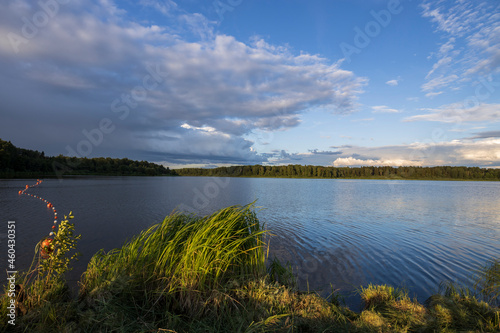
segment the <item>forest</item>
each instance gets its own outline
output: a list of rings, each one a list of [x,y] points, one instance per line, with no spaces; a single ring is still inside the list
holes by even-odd
[[[44,152],[18,148],[11,143],[0,139],[0,178],[41,177],[60,177],[66,175],[110,175],[133,176],[154,176],[175,175],[175,172],[161,165],[144,161],[136,161],[125,158],[121,159],[105,158],[101,157],[97,158],[86,158],[68,157],[61,155],[54,157],[47,157]]]
[[[145,161],[135,161],[127,158],[117,159],[100,157],[96,158],[81,158],[59,155],[55,157],[47,157],[43,152],[19,148],[8,142],[0,139],[0,178],[41,177],[60,177],[64,175],[110,175],[133,176],[167,176],[171,175],[188,176],[233,177],[265,177],[288,178],[319,178],[376,179],[465,180],[477,180],[500,181],[500,169],[458,166],[447,166],[425,167],[408,166],[394,167],[385,166],[377,167],[370,166],[360,167],[332,167],[305,165],[266,166],[262,165],[243,165],[208,169],[204,168],[187,168],[172,170],[161,165]]]
[[[353,168],[347,167],[330,167],[306,165],[267,166],[259,165],[253,165],[251,166],[239,166],[221,167],[212,169],[192,168],[177,169],[176,172],[182,176],[204,176],[219,177],[223,176],[234,177],[271,177],[294,178],[337,178],[360,179],[414,179],[437,180],[479,180],[500,181],[500,169],[488,169],[476,167],[451,166],[419,167],[412,166],[392,167],[387,166],[379,167],[370,166]]]

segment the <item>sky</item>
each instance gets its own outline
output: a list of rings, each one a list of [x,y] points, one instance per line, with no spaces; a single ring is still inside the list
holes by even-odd
[[[453,1],[403,0],[183,0],[44,0],[38,1],[8,0],[0,2],[0,138],[20,147],[42,151],[48,156],[109,157],[152,161],[171,167],[209,167],[244,164],[283,165],[291,164],[337,166],[434,166],[438,165],[500,167],[500,2],[496,0]]]

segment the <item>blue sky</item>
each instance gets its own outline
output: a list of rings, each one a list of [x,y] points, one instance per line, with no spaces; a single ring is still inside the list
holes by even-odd
[[[301,1],[259,0],[175,1],[47,0],[37,1],[15,0],[0,3],[0,137],[21,147],[43,151],[48,155],[60,154],[84,157],[112,156],[159,162],[171,167],[249,164],[305,164],[343,166],[456,165],[500,167],[500,3],[496,1],[359,0]]]

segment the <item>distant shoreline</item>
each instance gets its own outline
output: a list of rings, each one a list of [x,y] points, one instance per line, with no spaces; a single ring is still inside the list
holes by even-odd
[[[225,177],[272,178],[323,179],[372,179],[395,180],[476,181],[500,181],[500,169],[458,166],[437,166],[433,167],[403,166],[397,167],[383,166],[341,167],[327,166],[297,165],[282,165],[278,166],[256,165],[238,165],[227,167],[219,167],[210,169],[198,168],[191,168],[171,169],[152,162],[131,160],[127,158],[120,159],[99,157],[95,158],[58,156],[48,157],[42,152],[15,147],[12,143],[0,139],[0,179],[45,178],[63,178],[67,176],[190,176]]]
[[[453,181],[457,180],[464,181],[500,181],[500,169],[485,169],[477,167],[465,167],[461,166],[457,167],[448,166],[426,167],[402,166],[404,167],[372,167],[368,166],[352,168],[348,167],[330,167],[306,165],[267,166],[257,165],[241,166],[221,167],[212,169],[192,168],[176,169],[175,173],[181,176],[238,177],[261,178],[286,178],[309,179],[372,179],[395,180],[420,180]]]
[[[313,177],[283,177],[272,176],[274,177],[266,176],[216,176],[194,175],[178,175],[181,177],[216,177],[239,178],[259,178],[282,179],[308,179],[329,180],[327,179],[334,180],[395,180],[393,181],[400,180],[423,181],[467,181],[490,182],[496,182],[500,181],[500,179],[465,179],[443,178],[437,178],[433,179],[429,178],[403,178],[383,177],[361,178],[346,178],[348,177],[340,178],[335,178]]]
[[[250,175],[246,176],[217,175],[218,176],[208,175],[157,175],[153,176],[145,175],[138,175],[102,174],[66,174],[60,177],[55,174],[21,174],[9,175],[4,175],[0,174],[0,179],[31,179],[35,178],[56,179],[61,179],[93,177],[155,177],[159,178],[164,177],[207,177],[211,178],[214,177],[237,178],[258,178],[281,179],[305,179],[328,180],[326,179],[335,180],[388,180],[395,181],[399,180],[418,181],[442,181],[446,182],[451,181],[461,181],[484,182],[498,182],[500,179],[469,179],[447,178],[408,178],[386,177],[347,177],[339,178],[341,177],[333,178],[320,177],[276,176],[254,176]]]
[[[23,173],[9,174],[5,175],[0,173],[0,179],[31,179],[35,178],[54,179],[61,179],[83,177],[81,178],[88,177],[166,177],[177,176],[175,175],[152,175],[130,174],[126,175],[116,174],[66,174],[59,176],[55,173],[49,174]]]

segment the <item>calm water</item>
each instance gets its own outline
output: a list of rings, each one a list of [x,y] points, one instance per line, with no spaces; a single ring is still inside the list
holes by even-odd
[[[467,281],[472,271],[500,253],[500,182],[462,182],[294,179],[181,177],[151,178],[96,177],[92,178],[69,178],[62,181],[47,179],[38,187],[30,189],[29,193],[38,195],[52,201],[60,216],[73,210],[77,233],[83,234],[78,249],[83,254],[69,278],[74,281],[78,280],[92,254],[102,248],[108,250],[117,247],[144,228],[159,222],[175,208],[204,215],[233,204],[246,204],[258,199],[257,205],[265,208],[257,214],[274,235],[271,241],[270,255],[291,263],[297,273],[301,287],[319,291],[324,296],[328,295],[332,286],[347,295],[360,286],[370,283],[404,286],[422,302],[435,291],[442,280]],[[34,184],[35,180],[0,180],[0,239],[1,243],[0,268],[5,272],[7,220],[16,220],[17,269],[26,269],[32,261],[35,244],[50,232],[53,220],[50,210],[39,200],[17,194],[27,184]],[[353,297],[347,297],[351,307],[357,307],[352,302]]]

